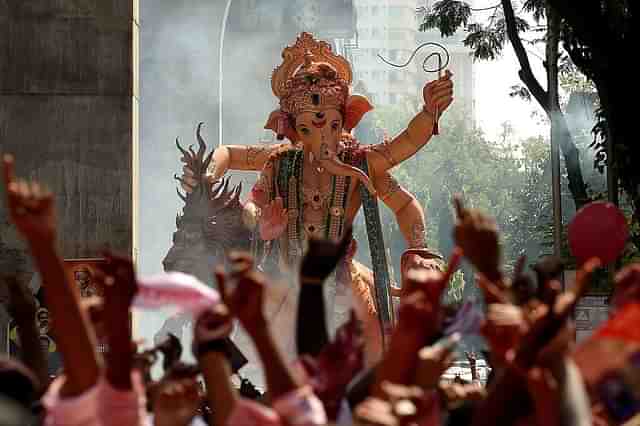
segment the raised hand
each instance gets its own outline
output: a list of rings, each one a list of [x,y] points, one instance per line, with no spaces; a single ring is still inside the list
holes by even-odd
[[[202,345],[210,342],[223,340],[229,337],[233,329],[233,318],[226,306],[222,304],[219,304],[201,313],[197,320],[194,330],[193,346],[194,350],[194,355],[198,356],[198,352],[197,348]]]
[[[400,384],[408,384],[412,382],[418,362],[417,352],[426,344],[440,331],[443,315],[440,303],[442,293],[448,282],[460,259],[461,253],[455,249],[446,273],[432,270],[418,269],[410,270],[407,276],[407,295],[401,301],[398,324],[393,332],[389,349],[385,357],[377,370],[376,379],[374,386],[374,395],[380,396],[382,392],[380,386],[385,381]]]
[[[267,321],[263,313],[264,288],[267,282],[265,276],[252,270],[253,262],[252,257],[246,254],[230,254],[232,273],[228,277],[220,267],[216,269],[215,274],[220,292],[224,302],[234,316],[238,319],[252,339],[260,356],[263,365],[269,366],[265,372],[270,394],[274,400],[294,390],[300,386],[297,379],[291,372],[282,357],[267,326]],[[228,288],[229,280],[235,282],[235,289],[232,291]]]
[[[286,229],[288,222],[288,215],[287,211],[284,207],[283,199],[280,197],[276,197],[276,199],[262,209],[259,224],[260,235],[263,240],[269,241],[279,238]]]
[[[235,288],[232,292],[228,287],[228,278],[222,270],[218,269],[215,273],[221,295],[224,302],[232,313],[240,322],[249,334],[255,333],[264,329],[266,325],[266,319],[263,312],[264,296],[264,288],[266,283],[266,279],[262,274],[251,270],[252,264],[247,258],[239,256],[232,260],[232,268],[234,271],[230,277],[235,283]]]
[[[338,264],[338,263],[345,255],[352,241],[351,229],[345,233],[345,235],[338,244],[328,240],[311,239],[309,243],[309,248],[302,261],[300,270],[301,280],[301,284],[310,283],[322,284],[327,277],[331,274]]]
[[[97,279],[103,282],[105,296],[105,307],[106,311],[111,311],[116,310],[121,313],[125,313],[129,311],[134,298],[138,290],[138,286],[136,281],[135,270],[132,260],[128,257],[117,255],[109,251],[105,251],[103,255],[106,261],[97,265]]]
[[[454,239],[456,243],[463,251],[465,255],[476,268],[490,280],[496,282],[502,279],[502,275],[499,267],[501,254],[498,231],[494,219],[475,209],[467,209],[464,207],[460,196],[455,196],[454,201],[457,217],[456,223],[454,229]]]
[[[103,283],[104,295],[104,313],[105,319],[103,323],[106,329],[107,341],[109,346],[109,350],[106,355],[107,363],[107,379],[114,387],[124,390],[131,389],[131,370],[134,362],[133,357],[130,321],[130,308],[134,297],[138,290],[133,262],[130,258],[116,255],[106,250],[103,254],[105,263],[99,263],[96,269],[96,281]]]
[[[56,219],[52,193],[43,187],[37,182],[29,182],[16,178],[14,174],[14,158],[9,155],[3,155],[3,173],[7,196],[7,204],[10,218],[25,239],[32,243],[47,242],[53,242],[56,237]]]
[[[531,325],[528,331],[523,337],[514,358],[514,364],[521,368],[527,368],[535,362],[542,348],[549,344],[552,340],[564,326],[579,299],[584,295],[588,287],[591,275],[596,268],[600,266],[600,261],[597,259],[591,259],[584,263],[577,272],[576,277],[576,281],[571,291],[560,295],[548,305],[541,306],[541,313],[538,317]]]
[[[412,269],[407,272],[405,281],[403,284],[403,294],[407,295],[417,291],[425,292],[433,306],[440,306],[440,298],[443,292],[446,288],[453,275],[458,268],[462,256],[462,252],[459,248],[455,248],[452,254],[447,268],[445,272],[440,271],[426,266],[422,266]]]

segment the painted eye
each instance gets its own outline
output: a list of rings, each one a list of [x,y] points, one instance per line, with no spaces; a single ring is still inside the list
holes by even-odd
[[[310,130],[307,128],[301,128],[300,130],[303,135],[308,136],[310,134]]]
[[[341,124],[337,121],[334,121],[331,126],[334,131],[337,131],[339,128],[339,124]]]

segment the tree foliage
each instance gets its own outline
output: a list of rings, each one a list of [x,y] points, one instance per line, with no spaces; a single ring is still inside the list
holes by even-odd
[[[435,2],[432,11],[425,16],[425,20],[420,27],[420,31],[425,31],[429,29],[436,28],[440,29],[442,36],[446,37],[454,35],[460,26],[467,25],[471,15],[471,8],[467,2],[463,1],[449,0]]]
[[[391,171],[402,186],[416,196],[426,213],[428,246],[439,250],[446,258],[453,248],[452,231],[454,220],[451,200],[454,193],[461,193],[470,206],[480,208],[495,216],[502,233],[505,263],[512,266],[520,255],[527,254],[530,259],[535,259],[545,253],[543,228],[550,226],[551,216],[550,176],[548,154],[548,142],[541,137],[521,141],[515,140],[512,127],[505,124],[503,133],[497,141],[491,141],[470,121],[467,113],[454,107],[441,120],[441,133],[413,157]],[[385,240],[392,265],[398,265],[400,256],[406,247],[393,213],[384,206],[380,208]],[[373,112],[375,125],[380,128],[388,129],[390,134],[394,135],[404,128],[414,113],[399,106],[378,109]],[[369,252],[363,218],[358,218],[354,230],[357,240],[361,242],[358,257],[363,263],[369,264]],[[474,282],[470,268],[466,268],[465,278],[458,284]],[[456,300],[461,290],[457,285],[450,296]],[[472,290],[473,286],[466,286],[465,294]],[[399,279],[399,271],[395,271],[396,279]]]
[[[521,35],[533,28],[525,18],[528,14],[537,25],[547,16],[546,0],[526,0],[519,12],[524,15],[517,14],[510,0],[502,0],[493,7],[481,10],[490,12],[490,18],[483,20],[478,20],[471,23],[469,13],[474,11],[467,2],[448,0],[441,0],[434,3],[430,9],[423,10],[423,22],[419,29],[425,30],[438,28],[443,36],[450,35],[463,28],[467,34],[462,43],[470,49],[474,58],[481,60],[494,60],[501,56],[506,45],[511,42],[520,65],[519,76],[524,86],[514,85],[509,95],[520,97],[526,100],[535,99],[547,115],[558,138],[567,169],[572,196],[576,206],[580,207],[588,201],[587,191],[582,174],[578,152],[572,138],[565,119],[560,108],[559,96],[553,94],[549,87],[558,79],[547,77],[546,90],[533,73],[526,45],[532,45],[549,40],[558,40],[560,26],[550,25],[536,28],[537,32],[546,31],[545,37],[529,41]],[[558,69],[553,65],[558,62],[553,49],[547,51],[545,63],[550,77]]]

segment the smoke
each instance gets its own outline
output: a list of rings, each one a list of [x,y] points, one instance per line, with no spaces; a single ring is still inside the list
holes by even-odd
[[[166,0],[142,0],[141,5],[141,35],[140,39],[141,73],[140,121],[141,125],[140,150],[139,248],[138,263],[140,274],[146,275],[162,271],[162,260],[171,246],[176,214],[182,209],[182,202],[176,193],[178,183],[172,176],[182,173],[180,154],[175,145],[175,138],[179,137],[182,146],[196,143],[195,132],[198,122],[204,122],[203,135],[210,150],[218,146],[218,82],[220,32],[226,1],[199,1],[182,3]],[[223,143],[237,145],[258,144],[268,136],[263,127],[270,112],[278,106],[271,91],[270,80],[272,70],[280,63],[282,48],[294,40],[298,30],[286,24],[283,13],[287,1],[266,1],[234,0],[230,11],[224,42]],[[151,343],[166,318],[166,314],[141,312],[134,321],[136,337]],[[255,180],[257,174],[233,172],[232,184],[242,182],[245,194]],[[251,373],[253,382],[261,380]]]

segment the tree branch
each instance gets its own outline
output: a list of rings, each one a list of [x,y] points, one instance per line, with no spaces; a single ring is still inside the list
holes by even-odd
[[[547,22],[548,28],[546,50],[547,74],[551,125],[552,131],[552,136],[558,144],[564,157],[569,183],[569,188],[577,210],[589,201],[581,171],[579,152],[574,143],[564,115],[560,107],[558,91],[558,69],[559,47],[561,28],[561,18],[557,12],[547,5]]]
[[[521,68],[518,74],[523,82],[528,88],[531,93],[546,112],[549,113],[549,109],[548,94],[542,87],[532,72],[531,65],[528,56],[518,32],[516,24],[516,19],[511,0],[502,0],[503,9],[506,23],[507,34],[515,52]]]

